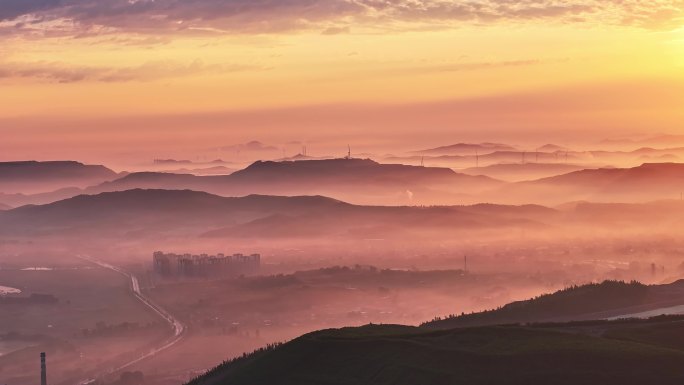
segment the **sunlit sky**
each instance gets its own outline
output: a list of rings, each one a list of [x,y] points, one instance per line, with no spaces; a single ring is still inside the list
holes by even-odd
[[[257,139],[275,145],[296,141],[333,145],[346,142],[408,149],[415,145],[483,139],[585,140],[588,135],[611,135],[651,132],[684,133],[684,1],[598,0],[570,1],[544,0],[278,0],[0,0],[0,130],[3,134],[0,152],[2,159],[81,158],[92,161],[97,155],[150,157]]]

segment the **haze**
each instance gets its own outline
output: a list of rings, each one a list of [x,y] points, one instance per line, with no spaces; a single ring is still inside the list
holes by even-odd
[[[684,358],[684,239],[684,5],[680,0],[484,1],[256,0],[10,0],[0,4],[0,385],[190,385],[446,384],[681,384]]]

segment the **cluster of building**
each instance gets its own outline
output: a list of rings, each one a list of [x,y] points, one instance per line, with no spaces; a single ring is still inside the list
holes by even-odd
[[[216,255],[200,254],[199,255],[166,253],[158,251],[153,253],[153,269],[155,273],[161,276],[166,277],[188,278],[193,277],[199,278],[220,277],[227,277],[253,274],[259,271],[260,265],[260,254],[255,254],[247,255],[239,254],[227,255],[220,253]]]

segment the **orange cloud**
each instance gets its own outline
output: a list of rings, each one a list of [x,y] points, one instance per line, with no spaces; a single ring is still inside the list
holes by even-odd
[[[84,81],[101,82],[114,82],[147,81],[204,73],[219,73],[236,72],[250,70],[261,70],[266,68],[257,66],[217,64],[209,65],[197,60],[185,65],[168,62],[151,62],[143,65],[131,67],[98,67],[78,66],[52,62],[18,63],[0,63],[0,78],[28,78],[60,83],[71,83]]]

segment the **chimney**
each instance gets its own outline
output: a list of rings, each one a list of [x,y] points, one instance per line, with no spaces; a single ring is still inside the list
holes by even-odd
[[[40,355],[41,361],[41,385],[47,385],[46,361],[46,353],[41,351]]]

